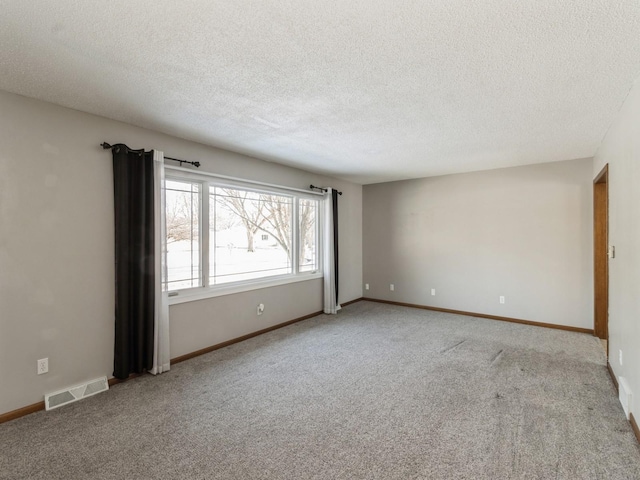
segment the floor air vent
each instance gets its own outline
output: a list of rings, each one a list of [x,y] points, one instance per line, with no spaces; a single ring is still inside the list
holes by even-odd
[[[106,376],[88,382],[83,384],[45,395],[45,405],[47,411],[82,399],[104,391],[108,390],[108,382]]]

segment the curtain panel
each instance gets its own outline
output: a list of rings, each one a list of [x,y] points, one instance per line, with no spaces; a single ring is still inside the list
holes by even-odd
[[[164,302],[162,288],[163,229],[164,219],[162,152],[129,149],[126,145],[119,144],[112,147],[114,184],[115,252],[115,316],[114,377],[124,379],[133,373],[151,372],[159,373],[169,368],[168,351],[168,308]]]
[[[164,157],[163,152],[154,150],[154,176],[155,234],[155,301],[154,324],[154,348],[153,365],[150,371],[154,375],[168,371],[170,367],[169,334],[169,302],[167,282],[167,275],[166,209],[165,190]]]
[[[324,275],[324,313],[329,314],[336,314],[341,307],[338,303],[339,294],[338,273],[338,191],[328,187],[324,201],[324,237],[323,241],[324,259],[323,269]]]

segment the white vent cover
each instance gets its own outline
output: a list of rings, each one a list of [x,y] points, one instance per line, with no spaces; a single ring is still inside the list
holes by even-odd
[[[108,390],[108,382],[106,376],[99,378],[83,384],[74,386],[66,389],[51,393],[45,395],[45,404],[46,410],[50,410],[68,404],[104,391]]]
[[[629,420],[630,417],[629,412],[630,414],[631,396],[631,391],[629,385],[627,381],[624,377],[619,377],[619,399],[621,403],[627,419]]]

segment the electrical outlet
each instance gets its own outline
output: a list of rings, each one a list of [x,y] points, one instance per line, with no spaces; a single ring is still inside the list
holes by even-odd
[[[619,365],[622,366],[623,364],[623,353],[621,349],[619,351]]]
[[[43,358],[45,359],[41,359],[37,360],[37,374],[39,375],[43,374],[48,373],[48,358]]]
[[[505,296],[500,296],[499,299],[499,303],[501,304],[505,304]]]
[[[366,283],[365,286],[365,290],[369,290],[369,288],[370,288],[368,283]]]
[[[390,284],[390,291],[394,291],[395,289],[395,288],[394,284]]]
[[[259,316],[263,314],[264,312],[264,308],[266,307],[262,303],[257,306],[257,315]]]
[[[433,287],[431,290],[431,295],[434,296],[436,295],[436,291]]]

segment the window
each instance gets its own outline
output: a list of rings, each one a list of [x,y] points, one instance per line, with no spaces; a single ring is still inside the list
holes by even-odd
[[[167,252],[168,291],[202,288],[212,292],[236,285],[249,285],[257,282],[282,279],[304,279],[319,271],[319,202],[313,195],[238,184],[221,184],[214,180],[170,177],[166,182]]]
[[[291,253],[292,241],[292,232],[293,198],[279,195],[273,195],[243,190],[210,186],[210,216],[214,223],[210,227],[211,234],[210,275],[210,285],[246,280],[293,273],[293,261]],[[275,241],[265,244],[256,244],[255,239],[258,234],[266,230],[272,232]]]
[[[300,271],[313,271],[318,269],[317,257],[318,241],[318,201],[306,199],[299,199],[298,219],[299,223],[300,240],[299,245],[300,251],[299,256],[300,262],[299,267]]]
[[[167,266],[168,290],[174,290],[201,286],[200,279],[200,244],[199,227],[200,205],[200,185],[194,182],[166,180],[166,203],[167,235]]]

